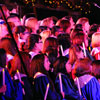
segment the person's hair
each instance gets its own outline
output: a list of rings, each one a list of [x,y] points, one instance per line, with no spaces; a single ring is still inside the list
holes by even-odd
[[[20,73],[26,74],[24,70],[23,66],[19,57],[18,52],[14,57],[11,63],[10,75],[11,74],[15,74],[16,70],[18,69]],[[26,68],[26,69],[29,74],[30,70],[30,64],[31,56],[26,52],[20,52],[21,55]]]
[[[59,24],[59,25],[63,30],[65,33],[67,28],[68,29],[71,25],[72,24],[68,21],[70,20],[66,20],[62,19]]]
[[[67,72],[65,66],[66,62],[67,64],[68,58],[64,56],[60,56],[60,58],[59,56],[53,64],[54,72],[57,76],[58,73],[61,73],[66,74]]]
[[[74,69],[73,70],[74,75],[76,75],[78,77],[82,76],[86,74],[91,74],[92,69],[91,65],[92,61],[88,58],[82,58],[84,59],[80,59],[76,60]]]
[[[36,30],[36,26],[38,25],[35,25],[39,23],[38,22],[37,18],[33,17],[31,17],[27,19],[26,18],[25,25],[26,26],[35,30]]]
[[[50,25],[51,21],[53,21],[53,18],[52,17],[48,17],[44,19],[43,19],[40,24],[40,26],[46,26],[50,28],[49,23]]]
[[[40,72],[47,75],[47,72],[44,67],[44,63],[45,55],[43,54],[38,54],[34,56],[31,62],[30,67],[30,77],[32,77],[38,72]]]
[[[71,45],[70,37],[69,34],[60,34],[57,36],[58,44],[61,45],[62,45],[63,49],[64,50],[68,49]]]
[[[93,48],[95,47],[99,47],[100,45],[100,32],[96,32],[92,35],[91,44]]]
[[[46,26],[39,26],[39,29],[37,30],[37,34],[40,34],[42,31],[50,29]]]
[[[97,79],[100,78],[100,60],[94,60],[92,63],[92,73]]]
[[[49,37],[45,39],[47,40],[44,41],[43,48],[43,53],[46,53],[47,52],[47,48],[52,47],[53,49],[57,49],[58,45],[57,39],[53,37]]]
[[[33,18],[36,17],[34,13],[28,13],[24,15],[23,18],[23,25],[25,25],[25,22],[28,18],[33,17]]]
[[[7,21],[8,20],[11,18],[15,18],[16,16],[19,20],[19,15],[17,14],[11,14],[11,15],[7,17]]]
[[[30,34],[27,39],[25,44],[25,48],[23,48],[29,51],[30,51],[34,48],[35,44],[39,42],[39,39],[41,39],[41,36],[36,34]]]
[[[20,25],[21,26],[16,26],[14,30],[14,33],[17,34],[23,33],[26,29],[31,33],[33,31],[28,27],[24,26]]]
[[[77,24],[74,26],[74,30],[79,31],[83,31],[82,26],[82,24]]]
[[[0,67],[1,67],[5,68],[6,64],[6,51],[4,49],[0,48]]]
[[[5,49],[6,53],[10,54],[14,56],[16,53],[16,48],[14,43],[12,39],[10,38],[2,38],[0,41],[0,48],[1,48]]]
[[[82,45],[82,42],[84,42],[84,36],[85,36],[83,31],[79,31],[75,30],[72,32],[71,31],[70,37],[72,41],[72,44],[78,45]]]
[[[44,42],[43,47],[43,52],[42,50],[43,53],[48,55],[49,59],[49,60],[52,64],[55,60],[58,54],[58,42],[56,38],[52,37],[48,37]]]
[[[60,30],[60,26],[53,26],[51,30],[51,35],[52,33],[55,37],[56,36],[56,32],[59,32]]]
[[[89,21],[89,19],[85,17],[82,17],[78,19],[76,23],[77,24],[82,24],[83,27],[87,21],[88,23]]]
[[[69,49],[69,61],[73,66],[74,63],[77,59],[78,58],[76,53],[80,52],[82,50],[76,45],[72,45]]]

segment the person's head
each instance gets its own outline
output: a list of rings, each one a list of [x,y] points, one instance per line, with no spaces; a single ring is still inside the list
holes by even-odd
[[[79,18],[76,23],[77,24],[82,24],[83,31],[87,34],[89,30],[90,24],[89,23],[89,19],[85,17],[81,17],[83,18]]]
[[[11,22],[15,24],[15,26],[17,26],[21,25],[21,23],[20,18],[16,15],[10,15],[7,19],[8,22]]]
[[[64,30],[59,27],[61,26],[53,26],[51,30],[51,34],[57,37],[58,35],[64,33],[63,31]]]
[[[88,74],[91,74],[92,68],[91,63],[93,62],[88,58],[82,58],[84,59],[79,59],[75,62],[75,66],[73,70],[74,75],[78,77]]]
[[[62,28],[65,33],[70,34],[71,28],[71,24],[69,20],[66,20],[62,19],[59,24],[60,28]]]
[[[84,58],[83,52],[82,52],[81,48],[75,45],[74,45],[70,47],[69,50],[69,61],[71,65],[73,65],[77,59]]]
[[[96,32],[97,32],[97,30],[99,26],[98,24],[92,24],[89,29],[89,31],[88,35],[91,39],[92,34]]]
[[[75,30],[71,32],[70,36],[72,43],[72,44],[77,45],[82,45],[82,42],[84,42],[84,38],[85,36],[83,32],[84,31],[79,31]]]
[[[6,51],[4,49],[0,48],[0,67],[1,67],[5,68],[6,64]]]
[[[20,25],[21,26],[16,26],[14,32],[14,33],[18,35],[19,33],[19,38],[23,40],[24,41],[26,41],[27,37],[31,34],[32,30],[28,27]]]
[[[40,26],[46,26],[50,28],[52,28],[54,25],[53,18],[52,17],[48,17],[44,19],[43,19],[40,24]]]
[[[71,28],[72,30],[75,24],[74,20],[73,20],[72,16],[65,16],[61,19],[66,19],[70,21],[71,25]]]
[[[0,39],[4,38],[5,36],[9,34],[7,27],[8,26],[4,23],[2,24],[0,24]]]
[[[60,34],[57,36],[58,44],[61,45],[62,45],[63,49],[64,50],[68,49],[71,45],[70,38],[69,34]]]
[[[49,30],[45,30],[41,32],[40,35],[42,37],[42,41],[44,44],[45,39],[49,37],[51,35],[51,31]]]
[[[18,53],[14,56],[14,57],[12,61],[11,60],[11,65],[10,74],[14,74],[17,70],[18,69],[20,73],[26,74],[24,69],[23,66],[23,65],[19,56]],[[31,57],[28,53],[24,52],[20,52],[21,55],[24,63],[25,65],[25,67],[28,73],[29,73],[30,69],[30,65]]]
[[[50,63],[46,55],[42,54],[36,54],[38,55],[34,56],[31,62],[30,67],[30,76],[32,77],[38,72],[45,74],[47,74],[47,70],[48,72],[49,70]]]
[[[67,66],[68,58],[64,56],[60,56],[60,58],[59,56],[53,64],[54,71],[57,76],[58,73],[69,74],[71,71],[71,67],[69,66]]]
[[[30,34],[27,39],[26,43],[25,44],[25,49],[29,51],[35,51],[36,48],[36,52],[38,52],[42,50],[42,45],[41,36],[36,34]]]
[[[32,32],[36,34],[37,31],[39,27],[37,18],[33,17],[31,17],[27,19],[26,18],[25,25],[26,26],[32,29]]]
[[[12,39],[10,38],[2,38],[0,42],[0,48],[6,49],[5,50],[7,54],[10,54],[14,56],[16,54],[16,50],[15,45]]]
[[[100,60],[94,60],[92,63],[92,73],[97,79],[100,78]]]
[[[34,17],[32,18],[36,17],[34,13],[26,13],[23,17],[21,23],[23,25],[25,25],[26,20],[31,17]]]
[[[56,38],[52,37],[48,37],[45,41],[43,45],[43,52],[42,50],[43,53],[48,55],[49,58],[50,56],[50,62],[53,62],[58,55],[58,43]]]
[[[98,47],[100,47],[100,32],[96,32],[92,35],[91,44],[93,48]]]

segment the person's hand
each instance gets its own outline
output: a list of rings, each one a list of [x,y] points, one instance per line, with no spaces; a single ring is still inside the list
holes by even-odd
[[[2,85],[4,86],[0,87],[0,93],[2,93],[6,92],[6,88],[7,90],[6,85]]]

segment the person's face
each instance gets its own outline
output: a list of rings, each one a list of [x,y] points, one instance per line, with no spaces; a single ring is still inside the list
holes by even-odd
[[[19,18],[17,17],[13,17],[15,18],[10,18],[9,17],[8,22],[12,22],[16,25],[14,26],[17,26],[21,25],[21,22]]]
[[[22,38],[25,42],[26,40],[29,35],[30,34],[28,30],[27,29],[22,33],[20,34],[21,40]]]
[[[43,44],[41,39],[40,38],[38,43],[36,43],[36,46],[37,52],[42,51]]]
[[[70,64],[69,60],[68,60],[65,66],[66,68],[67,73],[70,73],[72,69],[72,65]]]
[[[86,22],[84,26],[85,31],[88,32],[89,32],[89,28],[90,28],[89,22]]]
[[[0,25],[0,38],[1,38],[5,37],[8,33],[7,26],[5,25]]]
[[[48,57],[46,56],[45,55],[44,66],[47,72],[48,70],[49,72],[50,67],[50,63]]]

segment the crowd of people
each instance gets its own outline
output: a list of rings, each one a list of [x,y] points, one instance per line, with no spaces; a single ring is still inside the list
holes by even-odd
[[[0,13],[0,100],[100,100],[100,37],[100,25],[95,23],[91,25],[89,24],[90,20],[86,17],[82,17],[74,21],[73,16],[65,16],[60,19],[53,16],[42,19],[44,20],[39,20],[35,17],[28,14],[24,15],[23,18],[19,18],[18,13],[13,8],[10,12],[5,5],[2,5],[2,8],[7,21],[7,23],[5,20],[1,10]],[[9,31],[9,25],[11,31]],[[17,43],[17,48],[16,46]]]

